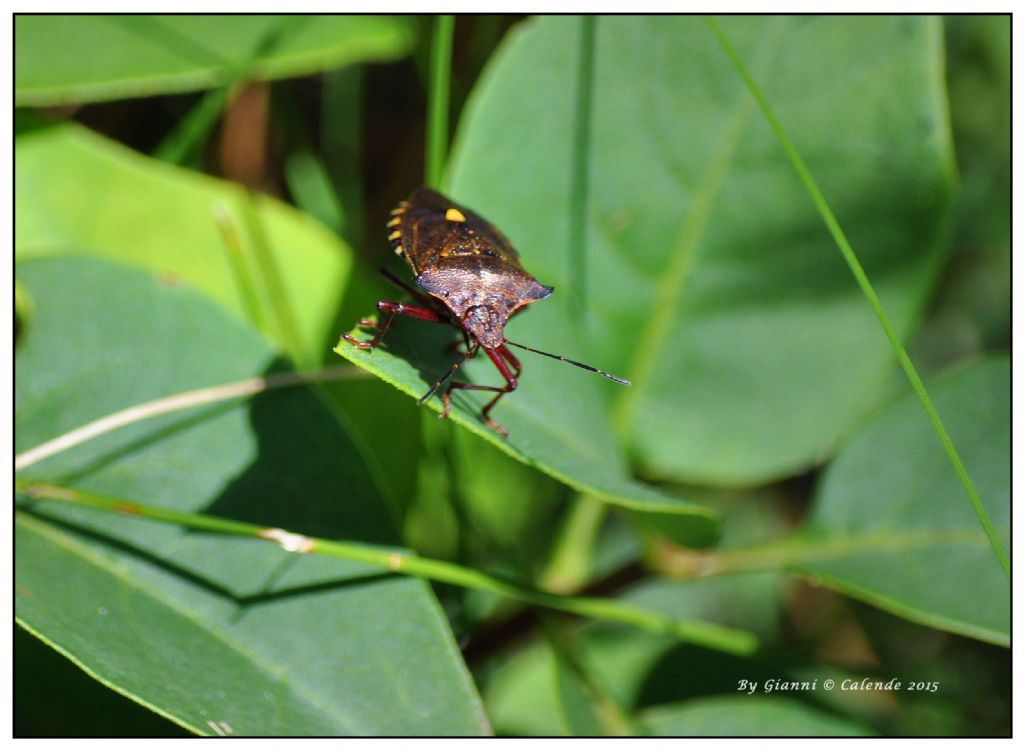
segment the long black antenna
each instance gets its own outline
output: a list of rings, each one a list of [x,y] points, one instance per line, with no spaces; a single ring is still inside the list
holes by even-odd
[[[504,343],[535,353],[568,363],[589,371],[599,374],[618,383],[628,386],[633,385],[630,381],[587,364],[582,363],[563,356],[546,352],[513,342],[506,339]]]
[[[418,401],[418,405],[422,405],[443,385],[453,377],[462,364],[475,355],[479,347],[479,343],[475,343],[467,351],[463,358],[455,362],[449,369]]]

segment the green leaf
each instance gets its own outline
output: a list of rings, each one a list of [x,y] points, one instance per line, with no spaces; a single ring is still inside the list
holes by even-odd
[[[599,415],[576,428],[575,401],[559,388],[545,401],[534,390],[515,395],[520,408],[589,435],[614,423],[621,444],[645,476],[726,485],[758,483],[801,471],[820,462],[877,400],[894,364],[891,348],[779,145],[703,18],[600,17],[596,28],[585,269],[571,263],[571,184],[579,23],[576,18],[546,17],[523,22],[508,38],[483,75],[461,122],[451,170],[451,196],[485,215],[511,237],[529,270],[557,293],[509,327],[512,339],[588,361],[634,380],[628,391],[593,383]],[[953,175],[942,75],[941,25],[931,18],[729,17],[721,22],[763,88],[856,247],[899,333],[907,333],[925,301],[941,259],[941,240]],[[570,302],[578,290],[589,303],[583,327],[573,327]]]
[[[480,678],[482,692],[488,715],[498,736],[564,736],[567,731],[559,706],[559,697],[555,681],[555,655],[549,643],[543,640],[535,640],[526,646],[510,650]]]
[[[696,648],[662,635],[606,623],[586,622],[574,633],[575,655],[589,667],[588,676],[608,690],[608,698],[619,706],[634,710],[651,702],[663,703],[667,699],[678,700],[680,691],[695,695],[735,689],[735,680],[723,687],[733,670],[759,680],[763,672],[774,677],[789,675],[783,666],[766,667],[754,658],[739,658]],[[566,716],[566,712],[580,707],[564,705],[574,687],[565,682],[573,676],[558,673],[566,668],[547,640],[539,639],[519,649],[486,672],[480,684],[488,714],[498,735],[542,735],[566,733],[569,719],[583,727],[584,716]],[[776,634],[781,592],[776,572],[761,572],[724,578],[685,582],[661,578],[648,579],[622,593],[621,599],[664,614],[754,627],[770,636]],[[704,676],[699,680],[680,680],[679,675],[687,670]]]
[[[695,544],[706,544],[713,540],[717,531],[714,511],[631,480],[625,458],[615,446],[607,422],[603,421],[601,397],[595,388],[614,386],[586,373],[568,372],[562,363],[530,362],[518,390],[504,398],[493,414],[511,433],[504,439],[482,421],[479,413],[486,400],[463,392],[453,393],[450,418],[520,461],[536,467],[568,485],[610,503],[640,512],[653,514],[675,539]],[[377,350],[361,350],[342,340],[334,351],[413,397],[420,398],[449,367],[453,354],[445,346],[455,331],[409,319],[398,322]],[[493,382],[496,375],[467,366],[471,382]],[[425,406],[440,413],[441,398],[431,398]],[[565,378],[574,379],[567,386]]]
[[[297,206],[318,219],[338,234],[345,224],[345,212],[331,185],[329,175],[324,164],[316,155],[309,151],[297,151],[288,157],[285,167],[285,175]]]
[[[190,735],[186,730],[104,686],[62,655],[21,627],[14,627],[13,649],[17,667],[14,674],[14,693],[16,697],[13,720],[17,737],[186,737]]]
[[[556,648],[553,652],[553,671],[559,712],[567,734],[571,736],[601,736],[606,733],[598,714],[597,698],[577,670],[565,654]]]
[[[15,567],[16,615],[21,623],[106,684],[196,732],[247,735],[312,734],[480,734],[489,729],[444,617],[428,586],[417,580],[372,573],[365,565],[317,556],[297,555],[261,540],[219,536],[77,507],[29,500],[19,503]],[[312,389],[295,388],[163,415],[101,436],[28,468],[33,478],[182,511],[201,512],[319,536],[390,545],[397,540],[385,496],[353,436]],[[266,344],[193,289],[98,259],[52,258],[20,263],[16,274],[35,300],[36,314],[16,357],[16,449],[18,453],[113,411],[173,393],[279,370],[280,361]]]
[[[835,736],[863,736],[871,734],[866,728],[848,720],[811,707],[795,699],[772,696],[719,696],[694,700],[647,710],[640,721],[645,734],[660,736],[765,736],[785,737],[806,736],[830,737]]]
[[[130,262],[169,278],[191,282],[241,318],[255,318],[262,331],[305,363],[322,361],[335,335],[333,315],[351,270],[351,250],[315,220],[269,197],[248,194],[238,186],[156,162],[72,124],[31,131],[16,140],[16,219],[15,246],[17,259],[62,254],[90,254]],[[283,300],[262,282],[261,266],[256,259],[261,249],[268,253],[285,292]],[[240,248],[229,247],[218,232],[218,216],[240,237]],[[286,306],[294,319],[295,332],[281,326],[274,305]]]
[[[553,516],[561,518],[559,500],[572,493],[562,484],[511,457],[467,431],[452,429],[450,445],[454,487],[462,512],[466,514],[473,530],[492,552],[501,550],[508,560],[530,561],[535,564],[544,558],[551,541]]]
[[[307,75],[359,62],[395,60],[409,53],[415,42],[415,31],[407,19],[393,16],[128,16],[19,16],[15,20],[15,99],[17,106],[47,106],[202,90],[227,83],[236,69],[257,55],[251,69],[253,78],[268,80]]]
[[[808,560],[797,567],[843,592],[912,620],[1001,645],[1010,645],[1010,587],[978,524],[961,486],[915,396],[909,395],[897,400],[851,437],[825,475],[802,539]],[[929,389],[1002,541],[1008,546],[1010,529],[1010,371],[1008,357],[992,357],[932,384]]]
[[[1009,349],[1012,337],[1012,291],[1011,256],[1012,198],[1010,40],[1010,15],[996,16],[951,16],[946,18],[947,74],[952,125],[960,180],[954,221],[952,258],[923,329],[914,337],[912,355],[917,366],[939,371],[961,359],[978,356],[985,351]]]

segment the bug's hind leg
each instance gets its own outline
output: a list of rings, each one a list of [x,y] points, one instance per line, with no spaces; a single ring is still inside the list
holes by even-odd
[[[344,339],[359,349],[372,349],[377,347],[392,324],[397,315],[405,315],[434,323],[445,323],[449,321],[432,309],[408,305],[403,303],[385,300],[377,302],[377,309],[383,316],[379,322],[366,318],[361,319],[356,325],[362,328],[376,328],[376,335],[369,341],[360,341],[347,332],[342,335]]]

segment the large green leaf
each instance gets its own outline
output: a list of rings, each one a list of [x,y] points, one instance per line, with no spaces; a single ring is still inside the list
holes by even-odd
[[[391,60],[408,53],[415,42],[414,30],[407,19],[391,16],[98,16],[22,15],[15,17],[15,100],[17,105],[55,105],[193,91],[227,83],[238,68],[246,67],[254,78],[271,79],[305,75],[357,62]]]
[[[443,616],[428,587],[420,581],[376,574],[361,565],[323,557],[296,555],[260,540],[217,536],[56,503],[26,501],[19,504],[15,571],[17,616],[21,623],[108,685],[197,732],[247,734],[455,734],[487,732],[486,720]],[[386,499],[351,434],[313,391],[292,389],[160,416],[105,435],[28,468],[31,477],[161,507],[228,517],[320,536],[384,544],[397,542]],[[115,410],[169,394],[259,374],[280,367],[266,344],[192,289],[97,259],[37,259],[19,264],[17,273],[35,306],[16,356],[16,450],[20,452]]]
[[[103,685],[55,650],[22,627],[14,627],[13,650],[16,661],[13,690],[16,696],[13,719],[15,735],[19,737],[186,737],[191,734],[187,730]],[[55,705],[62,709],[53,711]]]
[[[247,194],[241,187],[157,162],[140,155],[75,125],[36,129],[16,140],[15,209],[15,249],[18,259],[58,254],[83,253],[127,261],[165,276],[191,282],[240,317],[256,317],[261,329],[303,362],[319,362],[329,350],[334,313],[351,268],[351,251],[317,221],[269,197]],[[241,252],[236,259],[243,272],[233,271],[232,248],[225,245],[214,217],[224,214],[241,239]],[[265,284],[265,266],[256,260],[265,250],[284,291],[278,295]],[[294,322],[294,336],[281,326],[276,310],[287,307]],[[247,277],[254,291],[256,312],[251,311],[244,290]]]
[[[515,408],[603,442],[613,423],[624,447],[646,475],[715,484],[749,484],[790,474],[818,463],[876,400],[894,364],[890,346],[752,97],[704,21],[695,17],[617,17],[596,19],[593,92],[583,238],[570,237],[576,118],[580,18],[546,17],[525,22],[512,32],[481,78],[460,125],[450,178],[452,196],[493,220],[516,244],[528,269],[557,292],[508,329],[512,339],[578,357],[633,379],[634,388],[623,390],[530,361]],[[942,77],[941,23],[925,17],[728,17],[721,24],[754,74],[838,216],[899,331],[909,331],[935,276],[953,172]],[[585,268],[573,263],[569,245],[576,238],[585,244]],[[582,398],[588,400],[586,423],[577,414]],[[581,305],[586,312],[574,326],[573,309]],[[546,381],[544,388],[525,388],[531,379]]]
[[[910,393],[888,407],[850,439],[826,473],[801,543],[806,561],[797,567],[843,591],[914,621],[1003,645],[1010,644],[1010,586],[977,520],[964,491],[916,397]],[[929,390],[1004,546],[1010,543],[1010,363],[1007,357],[992,357],[933,384]]]
[[[602,399],[596,389],[615,386],[584,373],[568,371],[563,364],[531,361],[517,391],[505,397],[492,415],[509,429],[509,438],[503,438],[483,422],[479,412],[487,400],[458,391],[453,394],[450,418],[489,441],[512,456],[543,471],[577,489],[614,504],[639,512],[655,514],[666,532],[682,541],[703,545],[714,539],[717,527],[713,510],[654,489],[630,478],[624,456],[618,451],[602,414]],[[452,329],[404,319],[391,331],[380,349],[366,351],[341,341],[335,351],[412,396],[421,397],[448,368],[454,355],[444,346],[454,333]],[[499,376],[468,367],[473,382],[494,382]],[[441,412],[441,398],[435,397],[426,403],[429,408]]]

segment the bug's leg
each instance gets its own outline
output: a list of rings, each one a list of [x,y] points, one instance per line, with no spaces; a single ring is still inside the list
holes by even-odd
[[[505,360],[493,349],[483,349],[487,355],[495,365],[506,381],[506,386],[490,386],[459,382],[452,382],[445,393],[446,410],[441,414],[446,417],[450,400],[450,391],[454,389],[488,391],[498,393],[482,409],[481,414],[487,425],[496,431],[504,437],[508,438],[508,431],[505,427],[491,419],[489,414],[500,398],[507,393],[514,391],[518,385],[517,376],[513,374]]]
[[[514,377],[517,379],[521,376],[522,366],[518,358],[503,344],[496,348],[497,350],[506,361],[511,365],[514,370]]]
[[[442,395],[443,407],[442,411],[438,416],[439,419],[445,419],[449,416],[451,405],[451,395],[452,386],[446,388]]]
[[[482,415],[485,419],[487,424],[504,436],[509,436],[506,428],[490,419],[489,414],[498,401],[502,396],[515,390],[518,385],[518,376],[521,370],[521,366],[516,358],[508,352],[503,352],[516,371],[514,375],[509,369],[502,357],[496,354],[494,350],[487,349],[486,352],[506,381],[506,386],[500,390],[497,394],[482,410]]]
[[[452,364],[448,371],[419,399],[418,405],[423,405],[443,384],[448,383],[465,361],[475,356],[479,348],[479,344],[475,342],[461,358],[461,359]],[[446,389],[443,395],[444,408],[442,412],[439,416],[440,419],[446,418],[450,410],[450,398],[449,389]]]
[[[377,303],[377,309],[383,316],[379,322],[363,318],[356,324],[361,327],[376,327],[377,331],[373,339],[365,342],[360,341],[347,332],[342,335],[344,339],[360,349],[372,349],[377,347],[381,340],[392,324],[396,316],[400,314],[431,322],[440,323],[449,322],[436,311],[426,308],[413,306],[391,301],[382,300]]]

